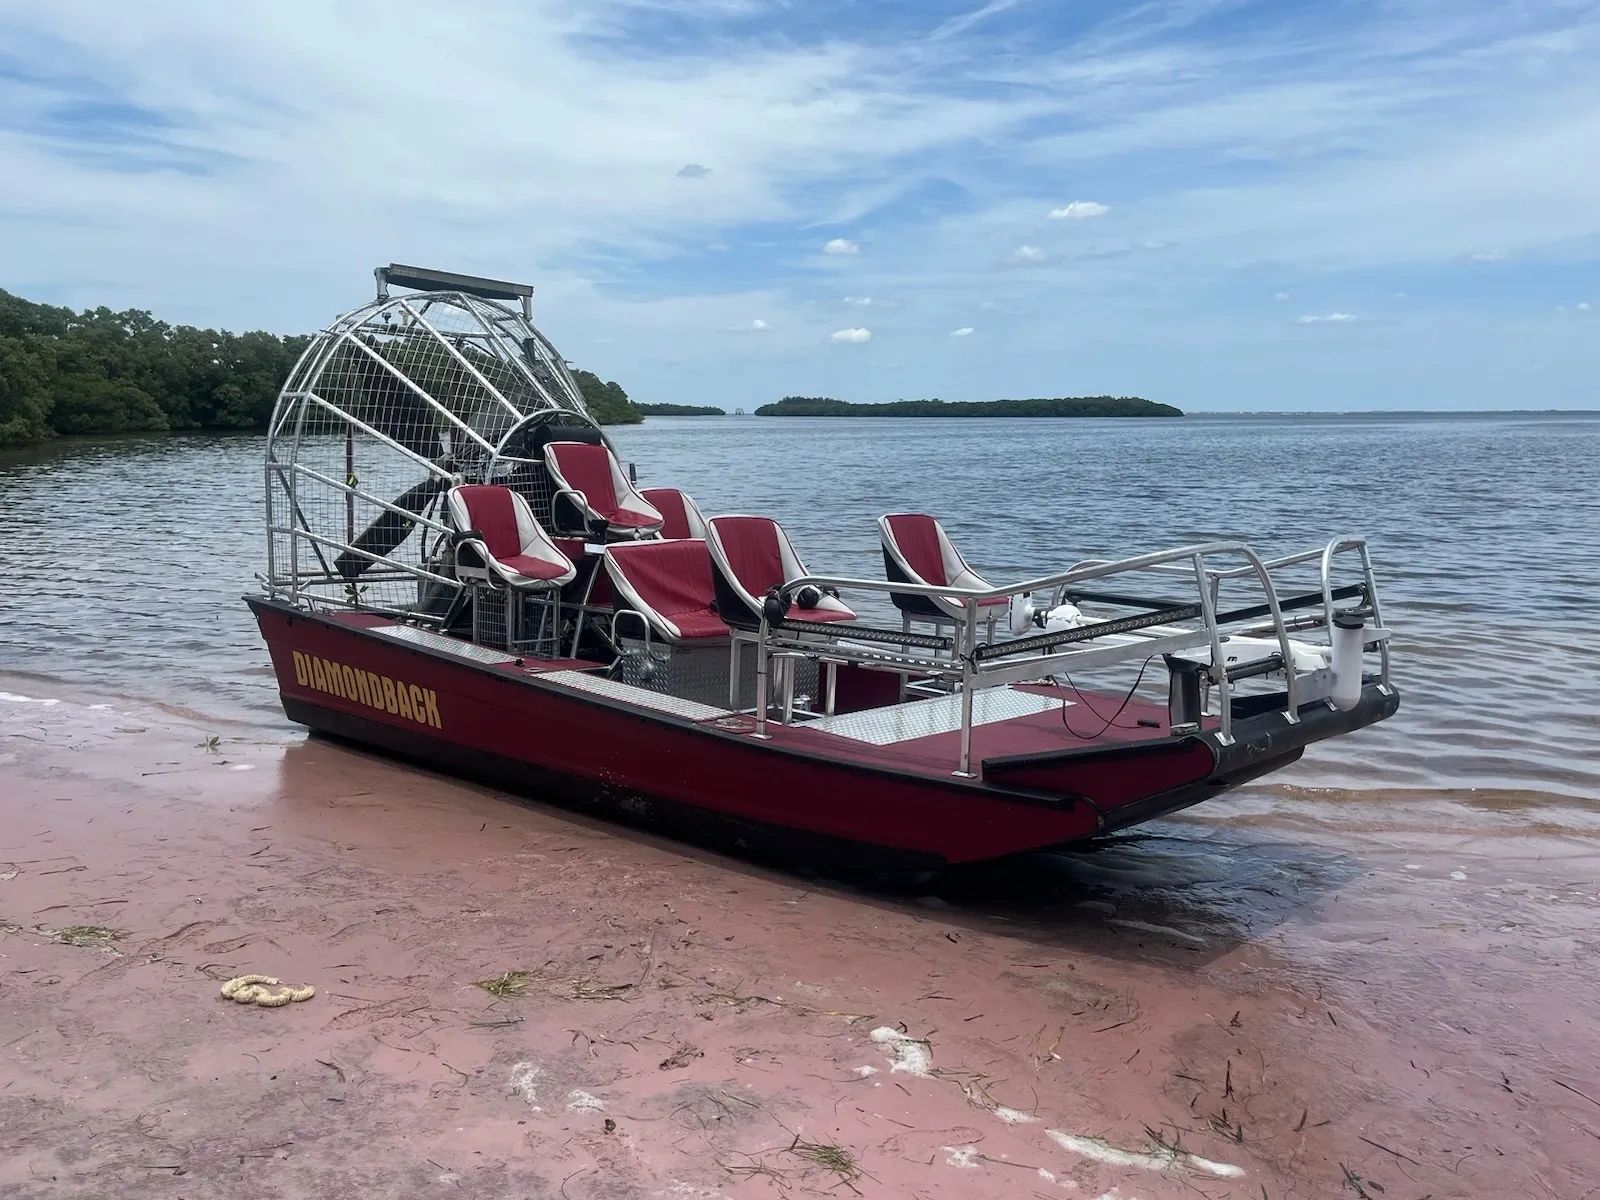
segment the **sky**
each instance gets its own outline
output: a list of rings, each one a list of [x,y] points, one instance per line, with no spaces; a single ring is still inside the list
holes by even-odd
[[[168,0],[149,6],[0,0],[0,287],[53,304],[145,308],[172,322],[304,333],[370,297],[372,267],[395,261],[534,283],[536,320],[569,359],[623,385],[637,400],[752,407],[790,393],[867,401],[1134,393],[1196,411],[1600,407],[1600,0],[1167,0],[633,0],[218,4]]]

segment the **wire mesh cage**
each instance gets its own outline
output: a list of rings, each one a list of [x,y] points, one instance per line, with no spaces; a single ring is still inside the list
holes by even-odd
[[[548,521],[551,489],[540,452],[545,442],[580,431],[600,437],[568,367],[531,321],[530,286],[393,265],[377,269],[377,299],[339,317],[312,341],[281,391],[269,428],[267,455],[268,592],[301,604],[364,609],[427,619],[443,616],[460,586],[453,578],[444,496],[457,483],[504,483],[524,495],[541,521]]]

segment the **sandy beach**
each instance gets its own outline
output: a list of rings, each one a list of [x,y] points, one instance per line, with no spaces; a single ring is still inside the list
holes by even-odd
[[[1594,928],[1599,821],[1591,808],[1528,806],[1502,792],[1465,808],[1420,794],[1244,793],[1089,855],[1044,857],[981,876],[874,887],[758,865],[380,760],[337,744],[66,692],[16,677],[0,686],[0,1194],[21,1197],[397,1196],[726,1197],[802,1194],[941,1197],[1473,1197],[1590,1195],[1600,1163],[1600,1093]],[[280,1009],[221,1000],[220,981],[250,971],[317,986],[316,998]],[[64,945],[59,932],[80,925],[119,931],[110,944]],[[520,971],[520,993],[496,998],[474,983]]]

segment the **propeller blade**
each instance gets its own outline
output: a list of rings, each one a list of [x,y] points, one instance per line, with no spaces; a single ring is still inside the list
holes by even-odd
[[[431,461],[443,454],[434,412],[427,403],[390,370],[385,368],[369,354],[354,350],[350,354],[359,387],[360,402],[354,415],[410,451]],[[375,353],[382,353],[368,339],[361,339]]]
[[[352,542],[352,548],[381,558],[390,554],[406,540],[416,524],[415,520],[390,510],[385,510]],[[410,488],[392,501],[395,507],[411,513],[420,513],[447,483],[443,478],[430,476],[427,480]],[[353,581],[375,564],[373,559],[346,550],[335,559],[335,568],[345,579]]]

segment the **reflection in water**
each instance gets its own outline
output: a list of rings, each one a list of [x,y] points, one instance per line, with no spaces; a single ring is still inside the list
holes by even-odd
[[[1267,933],[1325,900],[1360,875],[1355,856],[1296,836],[1253,831],[1247,836],[1186,820],[1157,822],[1107,840],[1092,852],[1033,855],[1021,860],[941,876],[937,896],[950,907],[949,915],[1002,934],[1013,931],[1037,943],[1113,958],[1127,957],[1191,968],[1215,961],[1246,943],[1259,942]]]
[[[1253,792],[1270,796],[1276,788],[1481,790],[1475,794],[1600,797],[1600,649],[1588,634],[1587,607],[1595,582],[1590,544],[1600,521],[1600,418],[1512,416],[1457,417],[1231,417],[1170,421],[859,421],[659,418],[614,436],[645,482],[684,486],[707,512],[768,512],[784,521],[813,570],[880,576],[874,518],[886,510],[934,511],[974,563],[994,580],[1034,574],[1076,561],[1214,537],[1243,538],[1271,554],[1308,547],[1339,531],[1371,536],[1392,627],[1402,714],[1378,728],[1313,749],[1304,762]],[[262,438],[173,436],[65,441],[0,455],[0,504],[8,529],[0,544],[0,669],[37,673],[271,726],[283,725],[265,654],[240,597],[261,565]]]

